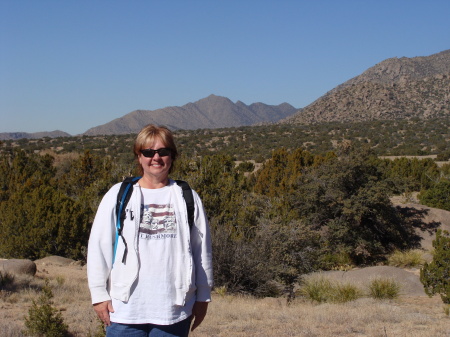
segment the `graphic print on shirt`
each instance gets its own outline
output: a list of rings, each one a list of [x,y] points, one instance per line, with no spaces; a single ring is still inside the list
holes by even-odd
[[[155,239],[176,238],[176,233],[177,229],[176,222],[175,213],[172,205],[148,204],[150,205],[141,205],[141,211],[142,217],[140,223],[140,237],[146,239]]]

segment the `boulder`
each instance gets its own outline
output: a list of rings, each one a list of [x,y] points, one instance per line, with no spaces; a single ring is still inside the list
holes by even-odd
[[[36,264],[32,261],[28,259],[9,259],[7,260],[0,260],[0,271],[9,273],[14,274],[23,274],[30,275],[34,276],[36,274],[37,268]]]
[[[73,259],[66,258],[59,256],[48,256],[46,257],[35,261],[36,264],[46,266],[44,265],[64,266],[72,265],[77,261],[71,260]]]
[[[316,273],[313,273],[305,277],[310,277],[314,275],[321,275],[329,279],[360,286],[367,287],[375,278],[391,279],[398,282],[401,286],[400,295],[413,296],[427,296],[421,283],[418,270],[408,270],[391,266],[373,266],[359,269],[355,269],[347,271],[328,271]]]

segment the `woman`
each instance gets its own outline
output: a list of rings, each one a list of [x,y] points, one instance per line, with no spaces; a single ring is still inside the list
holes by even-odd
[[[124,240],[118,239],[115,253],[114,248],[116,233],[116,216],[115,211],[120,183],[112,187],[104,196],[99,206],[92,228],[89,241],[87,266],[88,270],[88,280],[95,312],[107,327],[107,336],[187,336],[192,318],[193,322],[191,332],[201,323],[206,314],[208,303],[211,299],[212,277],[212,262],[210,233],[206,215],[200,197],[193,191],[195,204],[194,227],[189,228],[187,211],[181,187],[168,176],[178,155],[172,133],[167,128],[148,125],[140,131],[135,141],[134,152],[142,176],[134,186],[132,194],[127,206],[122,234]],[[126,248],[124,241],[127,246],[126,258],[122,259]]]

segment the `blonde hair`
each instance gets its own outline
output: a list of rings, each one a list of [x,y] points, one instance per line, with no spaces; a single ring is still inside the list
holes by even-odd
[[[154,143],[157,138],[164,144],[164,147],[170,149],[171,151],[172,164],[170,168],[169,173],[171,173],[174,165],[173,165],[178,155],[178,152],[174,140],[173,134],[167,127],[163,126],[157,126],[152,124],[148,124],[139,132],[135,140],[133,149],[135,157],[137,162],[139,172],[142,176],[143,172],[142,166],[139,163],[138,158],[141,153],[140,151],[148,146],[148,144]]]

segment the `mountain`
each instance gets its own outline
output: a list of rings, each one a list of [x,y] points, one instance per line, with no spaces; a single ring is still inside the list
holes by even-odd
[[[70,137],[71,135],[65,132],[57,130],[54,131],[48,132],[47,132],[25,133],[27,132],[18,132],[0,133],[0,140],[14,140],[23,138],[34,139],[42,138],[47,137],[53,138],[62,137]]]
[[[229,127],[245,126],[269,122],[275,122],[295,113],[297,109],[286,103],[278,105],[268,105],[261,103],[255,103],[247,105],[240,101],[234,103],[227,98],[215,95],[211,95],[203,99],[179,107],[173,106],[155,110],[139,110],[133,111],[122,117],[116,119],[110,122],[90,129],[83,134],[86,135],[99,135],[136,133],[145,125],[151,123],[159,125],[165,125],[173,130],[180,129],[198,129],[205,128],[209,129]]]
[[[293,124],[297,123],[306,124],[336,121],[343,122],[363,121],[384,119],[427,118],[450,116],[450,49],[442,52],[427,57],[401,58],[390,58],[370,68],[360,75],[338,86],[306,107],[298,111],[293,115],[282,120],[279,122]]]

